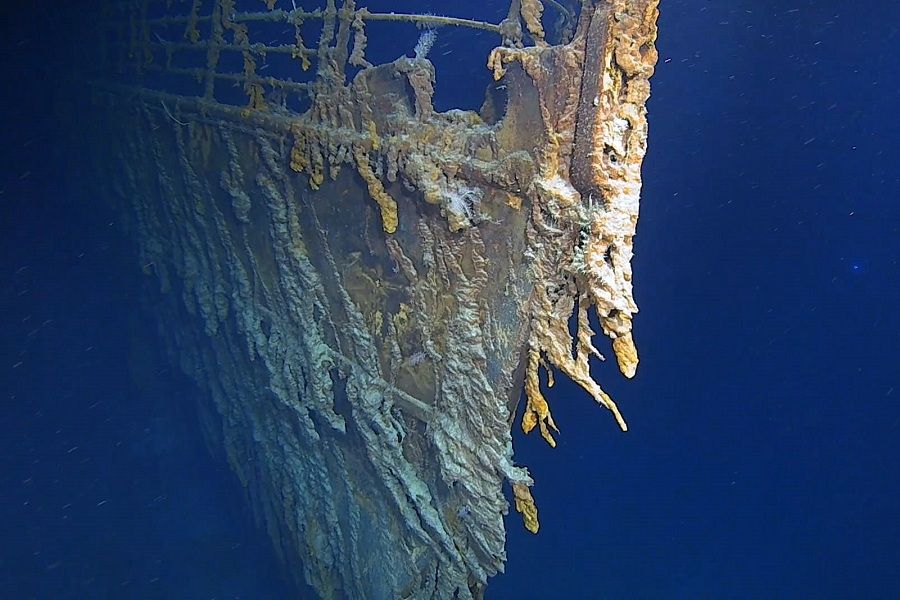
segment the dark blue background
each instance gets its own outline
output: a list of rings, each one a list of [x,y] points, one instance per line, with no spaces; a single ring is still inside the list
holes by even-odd
[[[517,460],[532,470],[542,527],[534,537],[510,514],[507,573],[491,581],[487,598],[900,598],[900,467],[900,314],[900,174],[900,57],[900,10],[891,2],[729,2],[662,0],[658,64],[650,106],[651,135],[634,266],[639,313],[634,326],[642,361],[635,381],[625,382],[610,363],[597,366],[596,375],[618,401],[631,429],[623,435],[608,414],[560,376],[550,399],[561,434],[553,451],[537,435],[515,437]],[[287,592],[266,539],[254,530],[239,487],[223,465],[207,455],[199,439],[191,388],[157,356],[156,371],[134,378],[127,355],[135,351],[128,332],[150,330],[137,308],[141,277],[130,245],[94,196],[77,148],[64,144],[68,99],[58,86],[79,52],[53,5],[37,2],[3,9],[3,139],[0,169],[0,307],[2,311],[0,465],[0,597],[45,598],[283,598]],[[489,75],[483,65],[490,39],[441,31],[431,55],[438,68],[437,107],[477,107]],[[370,32],[370,59],[384,61],[411,50],[416,32],[400,31],[384,40]],[[496,20],[506,8],[496,3],[467,3],[434,11]],[[380,1],[370,9],[421,7],[421,3]]]

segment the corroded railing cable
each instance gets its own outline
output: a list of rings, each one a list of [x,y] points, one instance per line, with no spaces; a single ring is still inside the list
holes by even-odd
[[[314,85],[307,82],[299,82],[288,79],[283,79],[274,77],[260,76],[249,78],[242,74],[236,73],[216,73],[211,74],[214,79],[244,84],[247,83],[262,83],[273,88],[281,88],[299,92],[308,92]],[[146,69],[164,73],[197,78],[198,80],[202,80],[206,76],[207,70],[198,68],[166,67],[155,65],[148,65]]]
[[[435,15],[394,13],[374,13],[361,8],[358,13],[363,20],[376,21],[408,22],[423,26],[439,27],[446,26],[462,27],[493,32],[500,34],[500,25],[489,22],[471,19]],[[236,23],[257,22],[276,22],[293,23],[297,20],[305,21],[307,20],[322,19],[325,13],[320,10],[313,11],[276,9],[272,11],[241,13],[235,13],[232,17],[232,21]],[[212,15],[200,15],[192,19],[191,15],[173,15],[146,20],[149,26],[208,22],[212,19]]]
[[[176,42],[159,39],[157,42],[150,42],[150,47],[159,49],[176,51],[181,50],[207,50],[212,44],[203,41],[195,43],[185,42]],[[262,43],[253,43],[248,46],[249,50],[255,54],[262,55],[270,53],[277,54],[294,54],[298,52],[297,47],[292,44],[270,45]],[[214,45],[220,49],[240,52],[246,49],[242,46],[235,44],[225,43]],[[306,49],[301,52],[309,56],[314,56],[316,52]]]

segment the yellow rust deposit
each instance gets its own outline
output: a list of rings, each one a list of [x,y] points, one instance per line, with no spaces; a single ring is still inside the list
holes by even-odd
[[[533,349],[528,352],[528,363],[524,387],[527,404],[522,419],[522,428],[525,433],[529,433],[537,424],[543,437],[551,447],[555,447],[556,443],[549,430],[559,431],[554,422],[550,413],[549,406],[540,389],[539,379],[540,351]],[[553,386],[548,381],[548,387]]]
[[[382,227],[386,233],[394,233],[397,229],[398,222],[397,215],[397,203],[385,190],[383,185],[376,175],[372,172],[368,155],[361,146],[357,145],[353,150],[353,155],[359,172],[366,184],[369,194],[378,205],[381,213]]]
[[[543,11],[543,5],[541,0],[520,0],[520,13],[528,31],[533,36],[536,46],[542,46],[546,45],[544,38],[544,30],[541,22],[541,18]]]
[[[532,533],[536,534],[539,529],[538,510],[532,496],[530,488],[521,484],[512,484],[516,509],[522,516],[524,525],[526,529]]]

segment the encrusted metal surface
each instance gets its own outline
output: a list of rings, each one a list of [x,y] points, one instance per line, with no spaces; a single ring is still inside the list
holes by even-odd
[[[212,442],[223,449],[285,561],[326,598],[478,598],[505,561],[506,482],[527,528],[537,532],[538,519],[528,471],[514,464],[510,431],[517,401],[525,388],[524,430],[537,427],[552,446],[554,423],[537,379],[539,368],[557,369],[578,383],[626,429],[616,404],[589,375],[588,360],[595,350],[587,314],[593,305],[625,377],[633,377],[638,360],[630,329],[634,312],[630,266],[647,132],[645,106],[654,65],[657,0],[594,0],[575,7],[553,2],[556,26],[545,32],[546,15],[539,0],[513,0],[507,18],[499,24],[429,15],[374,14],[350,0],[316,9],[279,9],[273,0],[250,12],[237,10],[234,0],[194,1],[183,11],[147,1],[106,7],[105,59],[120,75],[95,82],[94,99],[106,142],[94,151],[109,179],[110,196],[124,209],[155,292],[163,337],[183,369],[209,394],[205,424]],[[427,54],[437,26],[466,26],[499,37],[487,63],[495,78],[480,112],[433,109],[435,73]],[[365,58],[368,28],[381,21],[411,21],[424,28],[413,57],[373,66]],[[262,76],[259,60],[270,53],[290,54],[307,78]],[[261,22],[289,24],[294,41],[254,44],[253,27]],[[303,23],[320,22],[318,48],[305,47]],[[229,73],[220,62],[227,52],[240,57],[241,70]],[[189,66],[183,55],[205,57],[202,65]],[[574,340],[567,325],[573,313],[578,321]],[[237,83],[243,97],[226,88]]]

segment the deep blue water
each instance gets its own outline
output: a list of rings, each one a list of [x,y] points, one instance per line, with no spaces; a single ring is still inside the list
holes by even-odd
[[[636,337],[642,360],[636,380],[624,382],[610,363],[595,372],[629,420],[630,432],[619,433],[611,416],[561,377],[551,398],[560,444],[552,451],[537,435],[515,437],[517,458],[534,474],[542,531],[533,537],[510,515],[507,571],[488,587],[488,599],[525,598],[900,598],[900,375],[900,118],[899,9],[891,3],[662,1],[658,64],[650,104],[651,134],[634,268],[637,301]],[[266,538],[255,530],[239,484],[200,442],[191,388],[152,348],[134,348],[127,332],[151,330],[137,306],[141,277],[129,243],[93,197],[77,152],[60,144],[62,95],[49,95],[72,57],[58,41],[64,30],[46,2],[3,9],[3,68],[12,82],[3,95],[3,139],[0,169],[0,304],[3,332],[0,348],[0,598],[285,598],[289,595]],[[438,108],[478,106],[484,49],[475,42],[454,56],[455,35],[439,37],[432,56],[438,68]],[[501,5],[480,3],[446,12],[497,17]],[[130,373],[131,354],[143,352],[152,371]],[[397,49],[370,36],[374,56],[395,57]]]

